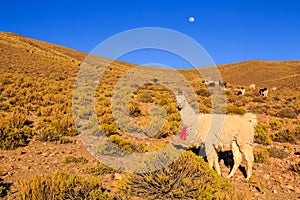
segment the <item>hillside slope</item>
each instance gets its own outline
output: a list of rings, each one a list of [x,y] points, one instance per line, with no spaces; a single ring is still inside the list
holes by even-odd
[[[245,61],[247,62],[242,62],[230,64],[223,65],[217,66],[221,74],[222,74],[223,80],[227,81],[236,85],[246,85],[255,84],[260,87],[275,87],[279,88],[283,87],[290,88],[296,88],[300,86],[300,61],[276,61],[278,62],[270,61]]]
[[[17,34],[0,32],[0,167],[3,171],[3,181],[0,177],[0,192],[3,188],[3,182],[11,183],[12,194],[4,198],[15,199],[19,191],[17,184],[19,179],[27,180],[33,175],[43,175],[62,170],[72,174],[76,173],[87,177],[96,176],[102,183],[103,191],[119,194],[118,180],[122,177],[131,177],[125,173],[119,172],[100,166],[83,144],[78,135],[74,122],[72,106],[72,91],[78,70],[87,54],[60,46],[28,38]],[[254,83],[259,87],[277,87],[277,91],[270,91],[269,97],[261,97],[256,90],[247,90],[245,96],[237,96],[234,90],[226,92],[227,97],[228,113],[254,112],[260,123],[256,131],[254,176],[250,182],[246,182],[241,169],[230,181],[237,191],[245,193],[244,199],[295,199],[300,197],[299,183],[300,179],[300,126],[299,121],[300,107],[299,72],[300,61],[284,61],[280,62],[258,61],[249,61],[218,66],[224,81],[228,81],[233,87],[244,86]],[[134,137],[121,130],[117,126],[111,113],[111,101],[113,90],[119,79],[136,65],[115,60],[104,73],[99,82],[96,93],[96,104],[94,109],[109,141],[129,152],[135,152],[142,153],[154,151],[168,144],[171,137],[179,131],[181,119],[172,92],[167,88],[159,84],[148,84],[137,89],[131,96],[129,104],[130,116],[138,126],[147,126],[150,120],[149,115],[149,108],[155,104],[161,105],[167,112],[167,120],[161,131],[152,137],[144,139]],[[211,100],[210,95],[199,74],[194,68],[190,70],[179,70],[190,82],[196,93],[199,106],[199,112],[209,113],[211,109]],[[110,62],[109,59],[98,57],[99,65]],[[91,110],[87,110],[79,115],[85,118],[89,116]],[[222,163],[223,176],[230,169]],[[165,73],[163,69],[157,68],[156,73]],[[143,192],[143,188],[137,187],[137,191]],[[187,171],[180,174],[191,173]]]

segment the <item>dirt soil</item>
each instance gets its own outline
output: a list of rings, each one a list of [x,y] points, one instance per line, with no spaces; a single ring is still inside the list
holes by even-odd
[[[80,135],[73,138],[76,143],[70,144],[58,144],[47,142],[43,142],[32,140],[28,146],[13,150],[8,151],[0,150],[0,165],[4,172],[4,181],[10,183],[15,183],[11,186],[12,194],[7,196],[6,199],[15,199],[17,188],[15,184],[21,179],[28,179],[29,176],[48,174],[56,171],[63,170],[70,173],[85,174],[85,169],[89,166],[95,165],[97,161],[86,149],[80,139]],[[245,179],[241,170],[237,170],[236,175],[230,180],[238,191],[246,192],[248,199],[254,199],[300,199],[300,176],[289,169],[290,165],[300,161],[300,155],[296,155],[295,152],[300,152],[300,145],[295,145],[278,143],[274,144],[269,147],[273,147],[287,151],[290,155],[284,159],[269,158],[271,159],[269,164],[263,164],[255,163],[253,169],[253,177],[248,183]],[[113,192],[116,191],[115,181],[120,178],[118,174],[109,174],[101,177],[104,187]],[[82,156],[88,160],[87,164],[81,163],[77,164],[73,163],[66,164],[62,161],[68,156],[74,156],[78,157]],[[229,171],[229,168],[224,165],[223,161],[221,161],[221,169],[224,177]]]

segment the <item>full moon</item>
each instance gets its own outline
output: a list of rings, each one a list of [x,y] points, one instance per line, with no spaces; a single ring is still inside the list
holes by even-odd
[[[193,17],[189,17],[189,22],[193,23],[195,20],[195,18]]]

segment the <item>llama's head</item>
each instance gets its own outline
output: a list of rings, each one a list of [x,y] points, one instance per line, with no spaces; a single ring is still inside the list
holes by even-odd
[[[176,97],[176,101],[177,107],[179,110],[183,109],[184,106],[186,101],[185,96],[183,94],[179,95],[177,93]]]

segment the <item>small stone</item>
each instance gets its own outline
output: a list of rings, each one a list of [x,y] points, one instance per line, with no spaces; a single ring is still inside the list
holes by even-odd
[[[256,196],[260,196],[260,193],[255,192],[254,195]]]
[[[30,169],[30,166],[22,166],[22,169],[26,170]]]
[[[54,152],[50,154],[48,155],[50,156],[54,156],[58,154],[58,152]]]
[[[41,153],[43,152],[39,151],[35,153],[38,155],[43,154]]]
[[[269,180],[270,176],[271,175],[267,174],[263,176],[263,179]]]
[[[294,190],[293,186],[287,185],[286,184],[286,188],[290,190],[294,191]]]
[[[279,193],[275,190],[271,191],[275,194]]]
[[[117,180],[121,180],[123,176],[123,175],[119,173],[115,173],[114,175],[114,179]]]

